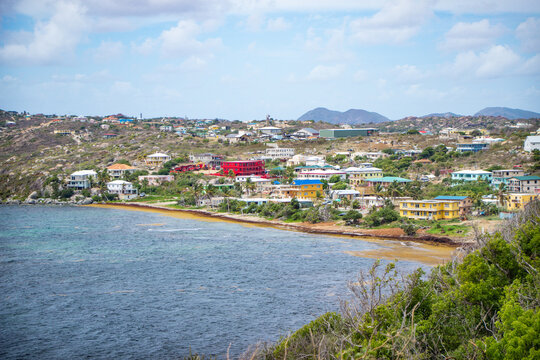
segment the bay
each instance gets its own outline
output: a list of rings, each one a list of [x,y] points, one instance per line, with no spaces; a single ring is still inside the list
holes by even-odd
[[[9,359],[24,358],[123,358],[130,359],[153,358],[166,359],[181,358],[191,351],[224,358],[229,346],[231,355],[236,356],[258,341],[275,341],[282,335],[295,330],[325,312],[338,310],[340,298],[347,297],[347,281],[353,280],[360,270],[367,270],[376,260],[349,255],[345,253],[379,249],[382,245],[353,239],[300,233],[265,227],[249,226],[235,223],[171,217],[155,213],[86,207],[0,206],[0,357]],[[399,261],[399,269],[405,271],[427,266],[411,261]]]

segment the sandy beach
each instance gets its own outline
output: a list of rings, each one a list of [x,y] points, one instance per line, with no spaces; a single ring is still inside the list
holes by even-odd
[[[403,236],[402,229],[363,229],[340,226],[333,223],[321,223],[317,224],[303,223],[287,223],[277,220],[268,220],[255,216],[217,213],[196,209],[174,209],[166,206],[167,204],[133,203],[92,204],[87,206],[106,208],[115,208],[134,211],[146,211],[179,218],[187,218],[202,221],[216,221],[237,223],[246,226],[270,227],[279,229],[350,238],[357,238],[362,241],[374,242],[381,246],[378,250],[355,252],[346,252],[350,255],[368,258],[374,258],[390,260],[400,260],[417,261],[425,264],[434,265],[441,264],[451,259],[456,250],[465,243],[458,240],[445,237],[426,236],[422,235],[415,237]]]

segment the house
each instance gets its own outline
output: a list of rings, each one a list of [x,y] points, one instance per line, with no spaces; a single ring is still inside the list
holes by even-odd
[[[74,189],[78,190],[91,188],[92,182],[97,179],[97,175],[96,171],[92,170],[80,170],[82,171],[77,171],[71,174],[67,186]]]
[[[399,203],[400,216],[405,217],[410,219],[429,220],[453,219],[459,217],[460,210],[459,207],[459,201],[443,200],[406,200]]]
[[[169,155],[162,153],[155,153],[147,156],[145,161],[148,166],[155,167],[160,166],[164,163],[171,160],[171,158]]]
[[[504,206],[506,210],[512,211],[516,210],[523,209],[525,205],[536,199],[539,199],[539,193],[511,193],[506,196],[504,202]]]
[[[282,133],[282,129],[275,127],[269,126],[258,129],[262,135],[263,134],[272,136],[273,135],[279,135]]]
[[[298,179],[311,179],[324,180],[328,181],[329,179],[335,175],[339,175],[341,179],[345,179],[347,174],[343,171],[333,170],[315,170],[313,171],[303,171],[298,174]]]
[[[349,137],[366,136],[370,136],[378,134],[378,129],[372,128],[356,128],[354,129],[323,129],[319,131],[319,136],[325,138],[329,138],[331,139]]]
[[[295,196],[288,196],[291,197],[295,197],[299,199],[308,199],[312,200],[317,198],[317,195],[321,196],[323,193],[323,183],[319,180],[295,180],[291,183],[291,187],[295,190]]]
[[[349,176],[349,184],[354,187],[362,186],[366,179],[370,179],[381,178],[383,177],[383,173],[382,169],[373,167],[360,168],[356,167],[351,167],[344,170]]]
[[[524,151],[528,152],[532,152],[534,150],[540,150],[540,136],[529,136],[525,139],[524,144]]]
[[[388,176],[390,177],[384,177],[367,179],[365,180],[368,185],[368,186],[373,187],[379,184],[383,187],[387,188],[390,184],[395,183],[405,183],[413,181],[408,179],[398,177],[394,177]]]
[[[229,134],[224,138],[232,144],[244,142],[249,142],[249,138],[247,135],[243,134]]]
[[[159,130],[163,132],[172,132],[173,130],[173,126],[167,125],[164,125],[160,126]]]
[[[170,182],[174,181],[174,175],[142,175],[138,177],[139,182],[143,183],[141,182],[147,181],[148,185],[151,186],[158,186],[166,182]]]
[[[107,133],[103,135],[103,138],[108,139],[117,137],[119,135],[112,133]]]
[[[136,171],[137,169],[131,166],[124,164],[114,164],[108,167],[107,166],[107,171],[110,177],[116,179],[123,178],[126,174],[130,174]]]
[[[346,199],[350,201],[354,201],[356,199],[360,197],[360,192],[356,190],[332,190],[331,189],[330,194],[331,199],[336,200]]]
[[[459,152],[477,152],[489,148],[489,144],[485,142],[480,142],[476,143],[472,142],[474,143],[461,143],[457,144],[456,151]]]
[[[303,163],[307,166],[314,166],[312,165],[322,166],[326,164],[324,157],[320,156],[309,156],[298,154],[297,155],[293,155],[292,158],[287,161],[287,166],[294,166],[299,165]]]
[[[224,175],[228,175],[231,170],[235,176],[242,175],[265,175],[265,164],[263,160],[251,160],[243,161],[237,160],[235,161],[222,161],[221,166]]]
[[[267,156],[273,159],[288,159],[295,155],[295,149],[293,148],[284,148],[274,147],[272,148],[267,148],[266,151],[266,156]]]
[[[64,136],[73,134],[74,132],[70,130],[54,130],[54,134]]]
[[[134,187],[132,183],[127,181],[121,180],[115,180],[107,183],[107,191],[111,194],[118,194],[120,199],[124,200],[128,200],[137,197],[138,192],[137,188]]]
[[[211,153],[204,153],[202,154],[190,154],[189,156],[189,160],[194,163],[199,163],[201,162],[208,166],[212,168],[216,168],[220,166],[224,156],[220,155],[215,155]]]
[[[534,176],[528,175],[530,176],[518,176],[512,177],[507,180],[507,189],[509,192],[524,193],[540,193],[540,176]]]
[[[389,156],[389,154],[381,152],[358,152],[351,154],[351,158],[354,159],[358,157],[361,158],[366,158],[370,160],[376,160],[380,158],[385,158]]]
[[[442,200],[455,201],[459,201],[459,215],[461,216],[465,216],[471,213],[472,205],[472,200],[470,197],[466,196],[447,196],[441,195],[443,196],[438,196],[433,199],[436,200]]]
[[[504,169],[502,170],[493,170],[492,173],[492,184],[491,182],[492,187],[497,188],[502,184],[503,184],[507,185],[508,179],[512,177],[520,176],[524,176],[525,175],[524,170],[520,169]]]
[[[292,135],[296,137],[303,138],[315,138],[319,137],[319,131],[311,128],[303,128],[293,133]]]
[[[451,174],[451,179],[454,181],[464,181],[468,182],[481,180],[485,180],[491,182],[492,177],[492,173],[488,171],[478,170],[464,170],[460,171],[456,171]]]

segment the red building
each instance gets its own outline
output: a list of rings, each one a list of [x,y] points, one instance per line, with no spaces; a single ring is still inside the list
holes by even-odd
[[[224,175],[228,174],[231,169],[236,176],[243,175],[265,175],[265,164],[263,160],[249,160],[247,161],[222,161],[221,166]]]

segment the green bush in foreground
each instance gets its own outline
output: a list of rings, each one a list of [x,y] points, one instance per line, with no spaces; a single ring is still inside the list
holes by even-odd
[[[350,284],[352,300],[343,304],[341,314],[327,313],[270,347],[256,350],[246,356],[251,359],[528,359],[540,359],[540,257],[540,202],[530,204],[520,216],[509,221],[499,233],[478,239],[478,245],[462,258],[434,268],[427,277],[420,268],[408,276],[399,276],[392,263],[383,268],[378,261],[368,273],[360,274],[358,281]]]

